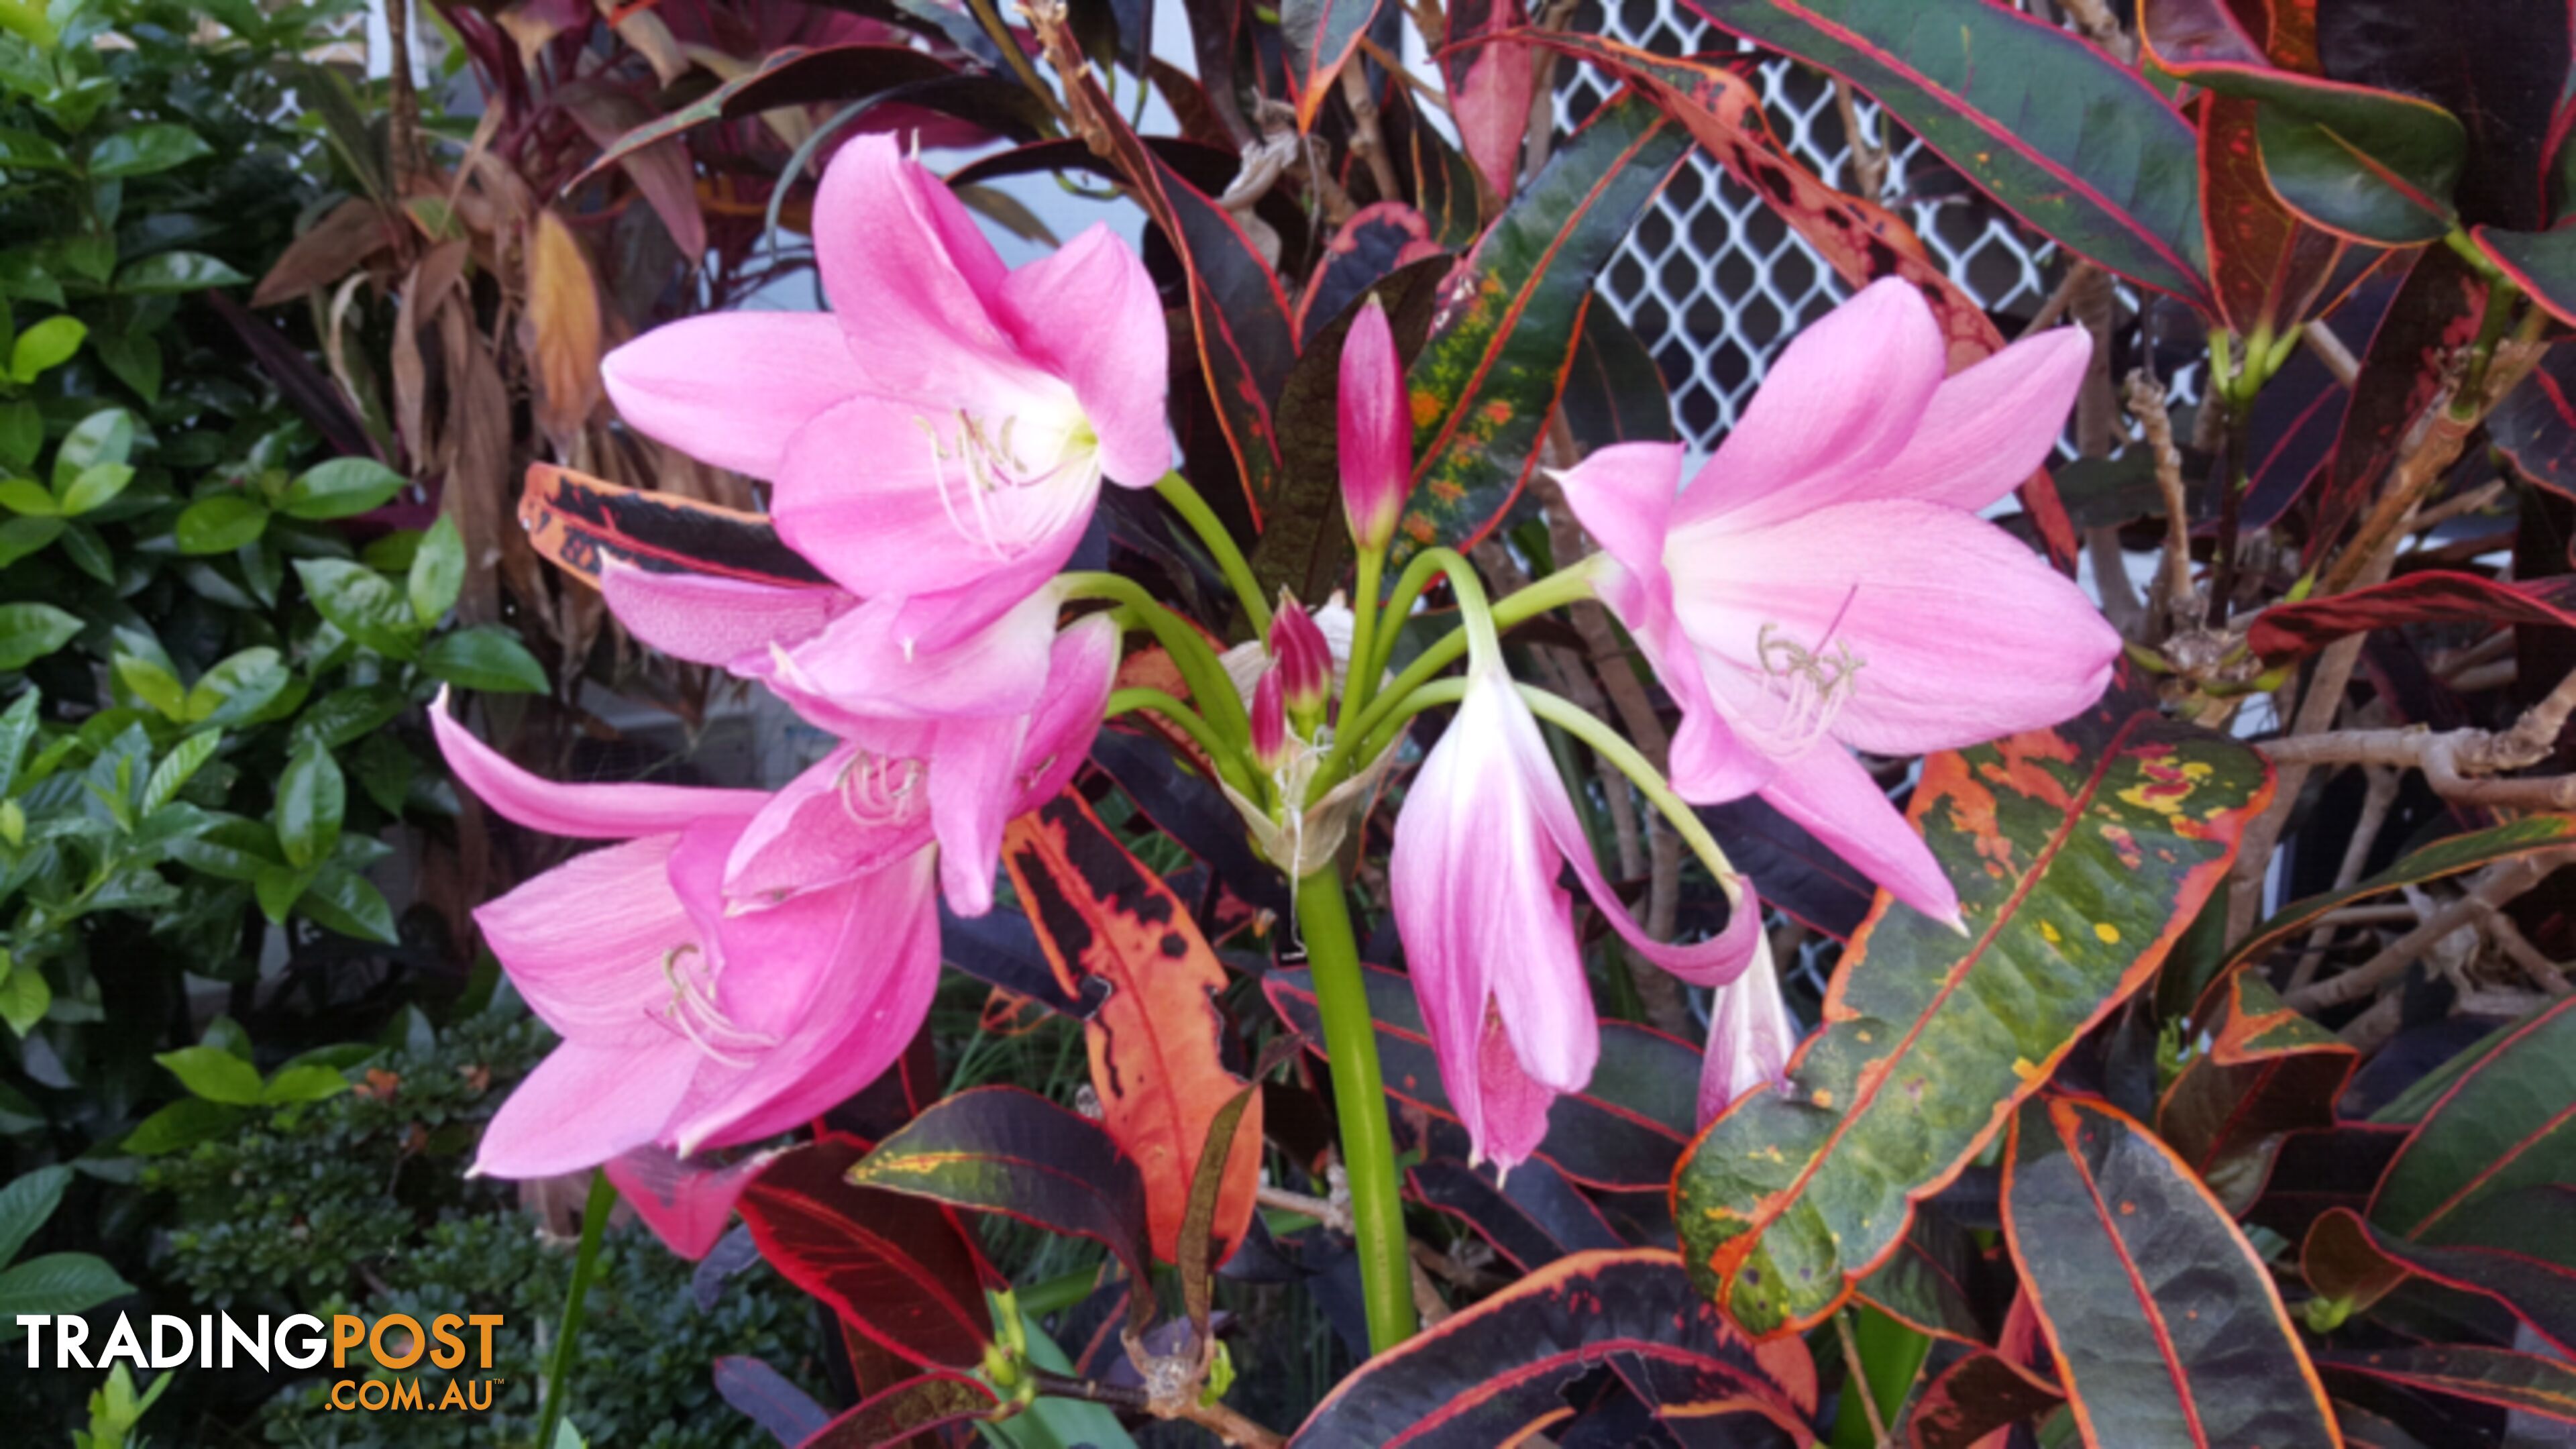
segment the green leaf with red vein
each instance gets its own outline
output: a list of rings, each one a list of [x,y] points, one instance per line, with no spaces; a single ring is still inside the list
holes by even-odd
[[[2576,349],[2554,346],[2545,351],[2532,373],[2491,412],[2487,421],[2490,440],[2526,479],[2570,498],[2576,498]]]
[[[1701,1053],[1691,1045],[1631,1023],[1604,1021],[1599,1065],[1585,1092],[1559,1096],[1550,1109],[1549,1131],[1536,1154],[1578,1182],[1613,1190],[1659,1190],[1666,1185],[1693,1128]],[[1364,972],[1388,1094],[1454,1124],[1455,1120],[1409,979],[1400,973],[1369,967]],[[1264,977],[1264,990],[1275,1011],[1320,1054],[1323,1033],[1308,971],[1276,969]]]
[[[1407,1162],[1406,1183],[1418,1200],[1466,1224],[1500,1254],[1525,1272],[1574,1252],[1630,1246],[1591,1199],[1543,1157],[1516,1164],[1508,1174],[1497,1174],[1490,1166],[1470,1167],[1470,1143],[1462,1126],[1426,1113],[1399,1114],[1395,1124],[1397,1152]]]
[[[1139,203],[1168,240],[1185,270],[1196,357],[1256,522],[1271,508],[1282,479],[1279,436],[1271,412],[1298,352],[1289,307],[1277,277],[1233,216],[1191,184],[1131,130],[1090,73],[1073,79],[1082,111],[1099,122]]]
[[[2417,1390],[2477,1401],[2565,1421],[2576,1420],[2576,1368],[2551,1358],[2504,1349],[2462,1345],[2364,1351],[2319,1350],[2315,1361],[2328,1373],[2372,1379]]]
[[[1473,245],[1484,232],[1484,201],[1473,165],[1439,130],[1422,122],[1408,86],[1395,85],[1380,99],[1381,127],[1391,153],[1398,158],[1400,169],[1411,178],[1413,200],[1429,226],[1432,238],[1444,248],[1461,251]]]
[[[1964,934],[1882,896],[1846,952],[1825,1001],[1823,1026],[1791,1059],[1789,1091],[1745,1096],[1706,1129],[1675,1180],[1676,1216],[1694,1276],[1746,1329],[1765,1336],[1818,1323],[1902,1244],[1914,1204],[1952,1180],[2094,1023],[2150,978],[2232,862],[2243,825],[2271,796],[2268,766],[2242,744],[2109,701],[2063,726],[1927,758],[1910,813],[1960,896]]]
[[[2324,294],[2353,244],[2347,238],[2307,225],[2280,202],[2267,178],[2258,139],[2260,103],[2246,97],[2212,95],[2201,114],[2199,151],[2212,288],[2227,326],[2244,337],[2283,335],[2334,300]]]
[[[835,1134],[784,1153],[760,1172],[737,1204],[764,1258],[787,1279],[832,1307],[867,1339],[914,1364],[963,1368],[979,1366],[993,1334],[978,1255],[949,1213],[936,1203],[851,1184],[848,1174],[867,1152],[856,1139]]]
[[[2448,1245],[2428,1245],[2381,1231],[2347,1208],[2331,1209],[2312,1226],[2301,1248],[2301,1267],[2311,1289],[2321,1297],[2338,1301],[2347,1312],[2364,1312],[2409,1278],[2419,1276],[2440,1286],[2494,1299],[2563,1353],[2576,1353],[2576,1231],[2576,1185],[2558,1183],[2500,1194],[2464,1210],[2444,1234]]]
[[[2470,233],[2481,252],[2537,302],[2562,322],[2576,322],[2576,231],[2562,230],[2544,232],[2512,231],[2480,225]]]
[[[1348,62],[1378,11],[1380,0],[1283,0],[1279,10],[1281,53],[1296,95],[1298,125],[1301,131],[1311,129],[1343,65]]]
[[[1407,381],[1415,427],[1413,488],[1396,543],[1398,560],[1423,547],[1445,544],[1467,549],[1497,525],[1539,463],[1541,438],[1556,408],[1597,276],[1678,164],[1689,139],[1639,96],[1625,94],[1599,109],[1557,152],[1480,240],[1452,279],[1437,328],[1409,369]]]
[[[2564,0],[2491,0],[2455,7],[2418,0],[2338,0],[2318,8],[2316,40],[2324,73],[2339,80],[2425,99],[2455,115],[2466,131],[2466,156],[2455,194],[2466,222],[2535,231],[2546,223],[2546,182],[2553,115],[2566,87],[2570,63],[2570,9]]]
[[[1911,1449],[1975,1449],[1996,1432],[2046,1413],[2065,1401],[2063,1392],[2055,1383],[1994,1353],[1980,1349],[1960,1359],[1925,1386],[1907,1425]]]
[[[2196,1446],[2331,1446],[2339,1443],[2329,1402],[2261,1258],[2185,1164],[2149,1132],[2103,1102],[2048,1096],[2033,1100],[2016,1115],[2005,1159],[2003,1219],[2007,1242],[2058,1363],[2085,1442],[2097,1449],[2140,1444]]]
[[[2139,76],[2067,31],[1987,0],[1692,0],[1695,8],[1723,28],[1844,77],[1868,92],[1968,179],[2034,228],[2107,269],[2206,309],[2207,290],[2192,128]]]
[[[856,101],[901,86],[955,74],[953,66],[922,51],[895,45],[851,44],[815,48],[789,46],[768,53],[754,69],[724,83],[684,107],[625,133],[588,165],[573,184],[644,149],[710,121],[743,118],[781,107]]]
[[[612,560],[656,572],[690,572],[784,587],[826,586],[829,580],[781,541],[766,515],[747,513],[673,495],[631,488],[541,462],[529,466],[518,514],[533,549],[558,567],[595,585],[603,566]]]
[[[2188,1060],[2157,1103],[2156,1130],[2231,1211],[2242,1212],[2258,1197],[2283,1142],[2291,1131],[2332,1127],[2336,1102],[2359,1060],[2357,1050],[2286,1005],[2258,972],[2234,972],[2214,983],[2193,1024],[2207,1044]]]
[[[797,1449],[880,1449],[944,1426],[996,1417],[999,1405],[993,1391],[978,1380],[951,1374],[932,1374],[905,1380],[864,1400],[799,1445]]]
[[[1527,1436],[1574,1415],[1561,1390],[1605,1365],[1611,1367],[1663,1425],[1692,1428],[1691,1443],[1734,1443],[1720,1415],[1785,1433],[1802,1446],[1816,1441],[1790,1394],[1765,1371],[1752,1350],[1692,1288],[1676,1257],[1658,1249],[1581,1253],[1557,1261],[1363,1365],[1329,1396],[1290,1440],[1291,1449],[1368,1445],[1376,1449],[1482,1449],[1529,1442]]]
[[[2004,348],[2005,340],[1989,315],[1935,262],[1911,227],[1893,212],[1828,186],[1773,134],[1754,87],[1732,67],[1699,61],[1669,58],[1598,37],[1540,28],[1512,34],[1599,65],[1630,83],[1683,126],[1739,183],[1756,192],[1848,285],[1857,288],[1886,275],[1901,277],[1925,296],[1944,337],[1949,369],[1958,371]],[[2072,566],[2075,536],[2045,468],[2022,486],[2021,501],[2039,527],[2053,559]]]
[[[1008,1216],[1060,1233],[1090,1238],[1108,1248],[1137,1282],[1147,1279],[1145,1185],[1135,1165],[1097,1124],[1022,1088],[990,1086],[959,1093],[934,1105],[847,1170],[854,1186]]]
[[[2557,1182],[2576,1182],[2576,998],[2566,998],[2533,1015],[2487,1052],[2431,1106],[2382,1179],[2366,1217],[2385,1232],[2435,1244],[2452,1242],[2457,1218],[2479,1201],[2508,1191]]]
[[[2486,283],[2449,247],[2431,247],[2419,251],[2363,352],[2350,403],[2318,496],[2317,519],[2306,555],[2313,561],[2333,545],[2369,501],[2416,419],[2443,397],[2453,356],[2476,337],[2488,293]]]
[[[2535,816],[2483,830],[2456,835],[2409,853],[2386,869],[2344,890],[2308,898],[2283,908],[2240,943],[2221,969],[2229,972],[2262,959],[2281,944],[2300,936],[2329,913],[2378,894],[2429,882],[2503,860],[2576,843],[2576,817]]]
[[[1880,1266],[1854,1286],[1855,1296],[1916,1332],[1976,1347],[1993,1341],[1994,1331],[1979,1312],[1974,1282],[1978,1274],[1977,1247],[1964,1230],[1933,1209],[1918,1209],[1901,1246]]]
[[[2517,624],[2576,629],[2576,575],[2512,583],[2453,571],[2423,570],[2380,584],[2334,595],[2272,606],[2257,617],[2248,633],[2249,648],[2273,665],[2298,660],[2349,634],[2425,623],[2471,624],[2489,627]]]
[[[1102,1125],[1142,1175],[1153,1250],[1162,1261],[1176,1261],[1194,1168],[1217,1115],[1245,1084],[1221,1060],[1227,1025],[1213,998],[1228,983],[1223,969],[1192,917],[1161,878],[1137,860],[1071,790],[1006,828],[1002,857],[1058,979],[1072,990],[1086,977],[1107,982],[1109,995],[1084,1023],[1092,1078],[1102,1108]],[[1261,1109],[1257,1096],[1245,1111],[1212,1223],[1219,1262],[1240,1242],[1254,1205],[1259,1170]]]
[[[1677,442],[1670,395],[1655,357],[1629,325],[1608,308],[1588,309],[1562,395],[1562,408],[1578,451],[1586,453],[1625,442]]]

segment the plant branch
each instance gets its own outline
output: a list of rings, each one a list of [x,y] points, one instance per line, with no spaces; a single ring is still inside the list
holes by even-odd
[[[2261,742],[2259,746],[2277,765],[2349,764],[2419,769],[2435,792],[2459,803],[2528,810],[2576,810],[2576,775],[2504,780],[2477,778],[2527,768],[2550,758],[2576,706],[2576,673],[2571,673],[2545,698],[2531,707],[2509,728],[2501,731],[2467,728],[2438,732],[2417,728],[2336,731]]]
[[[1368,166],[1381,200],[1400,200],[1403,195],[1384,141],[1378,108],[1367,81],[1366,66],[1357,58],[1351,58],[1342,67],[1341,81],[1344,98],[1353,116],[1353,132],[1348,144],[1351,151],[1361,156]]]
[[[1851,160],[1855,193],[1874,204],[1884,196],[1889,164],[1887,149],[1876,139],[1864,134],[1853,88],[1847,80],[1837,76],[1833,83],[1835,102],[1845,135],[1846,148]]]
[[[2286,993],[2285,1003],[2298,1010],[2311,1011],[2360,1000],[2396,978],[2429,948],[2458,930],[2476,926],[2576,854],[2562,851],[2543,853],[2499,864],[2476,886],[2350,972]]]
[[[2167,517],[2158,580],[2159,601],[2167,630],[2199,617],[2199,605],[2194,595],[2189,548],[2188,502],[2182,477],[2183,460],[2174,435],[2164,390],[2142,369],[2131,372],[2126,382],[2127,407],[2139,424],[2154,461],[2154,476]]]

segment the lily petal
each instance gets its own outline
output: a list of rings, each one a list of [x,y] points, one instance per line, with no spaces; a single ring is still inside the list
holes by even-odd
[[[844,615],[807,643],[743,661],[743,672],[767,682],[817,725],[848,737],[860,731],[854,720],[925,721],[1019,715],[1033,707],[1047,681],[1058,592],[1044,589],[1020,601],[999,620],[947,648],[923,647],[902,633],[903,600],[875,599]]]
[[[1003,719],[959,721],[941,726],[929,783],[931,817],[940,843],[939,872],[943,891],[953,911],[971,918],[989,912],[1004,830],[1010,818],[1019,812],[1018,765],[1027,727],[1024,716]]]
[[[680,830],[706,816],[749,818],[769,801],[765,792],[646,784],[561,784],[529,774],[490,748],[450,716],[444,688],[430,708],[431,725],[442,754],[458,782],[506,818],[536,831],[578,839],[627,839]]]
[[[642,1145],[605,1162],[604,1169],[619,1193],[671,1252],[693,1262],[704,1258],[724,1233],[739,1196],[776,1153],[756,1153],[729,1164],[707,1165],[682,1159],[666,1145]]]
[[[612,612],[636,638],[664,654],[697,663],[728,667],[744,656],[763,653],[773,644],[791,646],[815,635],[860,603],[855,596],[837,589],[780,587],[700,574],[655,572],[613,560],[601,569],[600,589]]]
[[[2079,327],[2064,327],[2024,339],[1942,381],[1904,448],[1850,496],[1913,499],[1943,504],[1972,513],[1982,510],[2028,479],[2054,449],[2091,361],[2090,333]]]
[[[1715,992],[1697,1106],[1697,1124],[1704,1127],[1746,1093],[1781,1085],[1798,1038],[1779,988],[1776,968],[1766,943],[1760,947],[1750,968],[1738,979]]]
[[[1034,373],[989,310],[1008,271],[955,194],[889,137],[860,135],[841,147],[828,167],[813,206],[821,277],[865,391],[942,410],[990,390],[996,379],[1034,383]]]
[[[1760,792],[1763,798],[1904,903],[1936,920],[1952,923],[1959,921],[1957,894],[1935,857],[1860,762],[1829,738],[1799,758],[1785,762],[1779,774]]]
[[[648,436],[709,463],[762,479],[776,478],[790,435],[856,389],[861,379],[846,334],[836,319],[820,313],[746,312],[707,314],[658,327],[606,354],[600,375],[621,417]]]
[[[1103,222],[1082,232],[1055,251],[1012,272],[1001,284],[995,311],[1025,351],[1069,383],[1098,439],[1103,468],[1109,478],[1128,487],[1151,487],[1170,467],[1172,448],[1165,413],[1170,343],[1161,302],[1140,258]]]
[[[473,1175],[522,1180],[588,1169],[655,1140],[689,1088],[701,1059],[685,1041],[673,1036],[666,1045],[650,1050],[578,1040],[563,1041],[518,1085],[484,1129]]]
[[[650,1045],[667,1035],[650,1015],[671,993],[662,965],[671,953],[696,942],[700,933],[667,876],[678,834],[663,834],[584,853],[537,876],[474,911],[485,941],[537,1015],[564,1037]]]
[[[857,745],[844,745],[793,779],[743,831],[726,860],[722,891],[729,900],[771,903],[890,866],[931,843],[930,821],[916,761],[883,759]]]

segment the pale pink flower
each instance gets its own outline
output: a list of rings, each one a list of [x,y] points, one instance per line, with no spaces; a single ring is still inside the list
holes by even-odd
[[[484,1134],[476,1171],[516,1179],[579,1170],[657,1143],[687,1156],[707,1147],[759,1140],[811,1119],[868,1084],[899,1056],[927,1014],[940,966],[936,881],[954,848],[938,826],[933,788],[952,758],[846,744],[777,793],[643,785],[562,785],[522,772],[449,718],[441,699],[432,726],[457,781],[505,817],[547,833],[623,842],[576,857],[476,911],[486,941],[532,1009],[564,1039],[503,1105]],[[1056,795],[1088,750],[1114,667],[1115,636],[1105,623],[1068,631],[1058,642],[1046,694],[1009,735],[1010,752],[999,779],[970,757],[973,808],[1006,819]],[[962,873],[988,890],[993,856]],[[915,742],[936,748],[936,731],[921,731]]]
[[[949,189],[887,137],[860,137],[843,146],[828,168],[814,207],[819,269],[833,313],[737,312],[692,318],[657,329],[609,354],[602,371],[617,409],[635,427],[707,461],[776,483],[772,508],[783,539],[856,595],[902,601],[893,627],[905,643],[935,649],[993,621],[1062,569],[1090,520],[1102,481],[1150,487],[1169,467],[1164,310],[1140,261],[1106,226],[1096,226],[1039,261],[1009,271]]]
[[[1760,909],[1749,888],[1716,939],[1680,946],[1652,941],[1637,927],[1601,875],[1536,721],[1497,661],[1473,661],[1460,707],[1413,781],[1395,826],[1389,885],[1408,967],[1451,1101],[1480,1155],[1507,1168],[1531,1155],[1544,1135],[1553,1098],[1585,1087],[1597,1062],[1598,1032],[1567,891],[1557,883],[1568,864],[1605,918],[1632,949],[1688,982],[1719,987],[1742,973],[1760,940]]]
[[[1798,1044],[1798,1033],[1782,998],[1776,970],[1766,942],[1760,942],[1747,970],[1712,993],[1708,1037],[1697,1104],[1697,1121],[1704,1127],[1746,1093],[1783,1085],[1789,1059]]]
[[[1603,449],[1563,477],[1568,501],[1614,562],[1598,584],[1683,712],[1671,753],[1672,783],[1688,800],[1714,804],[1757,792],[1918,911],[1955,921],[1958,901],[1941,868],[1849,750],[1899,756],[1962,747],[2059,722],[2089,706],[2105,688],[2122,641],[2076,586],[1976,513],[2030,476],[2059,434],[2090,356],[2086,333],[2067,328],[2022,341],[1945,380],[1943,340],[1923,299],[1900,280],[1874,283],[1800,335],[1773,366],[1746,414],[1688,488],[1680,490],[1681,448],[1645,443]]]
[[[1356,545],[1364,551],[1382,549],[1390,543],[1411,487],[1413,431],[1401,363],[1384,310],[1373,294],[1347,331],[1339,361],[1337,405],[1337,459],[1346,519]]]

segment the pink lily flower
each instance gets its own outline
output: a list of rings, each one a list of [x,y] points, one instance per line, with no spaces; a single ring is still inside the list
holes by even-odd
[[[1572,897],[1557,881],[1568,864],[1603,915],[1631,948],[1687,982],[1719,987],[1742,974],[1760,942],[1760,909],[1749,888],[1719,937],[1682,946],[1652,941],[1634,923],[1602,875],[1535,720],[1497,661],[1477,660],[1457,713],[1417,773],[1397,821],[1390,865],[1391,894],[1409,969],[1451,1103],[1470,1135],[1476,1154],[1506,1169],[1531,1155],[1544,1136],[1553,1098],[1585,1087],[1598,1060],[1598,1031],[1572,916]]]
[[[1748,1092],[1784,1085],[1788,1062],[1799,1041],[1797,1028],[1787,1011],[1767,941],[1759,942],[1752,962],[1739,977],[1713,991],[1701,1082],[1697,1102],[1697,1121],[1702,1128]]]
[[[727,892],[761,898],[793,889],[797,869],[778,864],[818,851],[898,852],[882,832],[859,828],[859,817],[922,806],[908,818],[940,843],[940,883],[953,909],[970,917],[989,911],[1004,826],[1032,804],[1014,785],[1041,741],[1067,772],[1086,754],[1115,668],[1115,627],[1095,616],[1059,633],[1054,625],[1062,591],[1041,587],[982,628],[938,650],[907,649],[898,634],[902,600],[858,600],[835,589],[775,587],[730,579],[611,566],[600,581],[610,608],[638,639],[666,653],[764,682],[809,721],[851,743],[832,757],[850,777],[825,784],[790,783],[780,798],[821,800],[810,822],[788,823],[797,811],[785,806],[751,831],[726,872]]]
[[[516,987],[563,1041],[512,1095],[485,1131],[475,1171],[515,1179],[579,1170],[657,1143],[689,1157],[703,1148],[760,1140],[810,1119],[864,1087],[897,1059],[928,1013],[940,966],[936,886],[943,858],[923,780],[947,762],[843,746],[778,793],[643,785],[559,785],[523,772],[448,717],[442,698],[432,717],[442,751],[460,783],[508,819],[549,833],[622,842],[575,858],[478,909],[476,920]],[[997,807],[1006,818],[1058,793],[1088,750],[1114,669],[1115,638],[1105,624],[1066,631],[1047,692],[1023,729]]]
[[[940,648],[998,618],[1062,568],[1088,524],[1102,481],[1150,487],[1167,469],[1172,451],[1165,421],[1168,343],[1162,306],[1141,262],[1107,226],[1094,226],[1048,257],[1009,271],[948,187],[886,136],[858,136],[829,165],[814,208],[819,270],[836,310],[830,314],[737,312],[680,320],[613,351],[602,371],[620,414],[644,432],[707,461],[775,483],[773,509],[783,539],[854,594],[903,600],[896,632],[905,643]]]
[[[1926,303],[1899,280],[1871,284],[1799,336],[1774,365],[1748,411],[1688,489],[1679,489],[1682,449],[1645,443],[1604,448],[1562,478],[1570,504],[1610,557],[1597,591],[1626,624],[1683,714],[1671,753],[1672,784],[1687,800],[1714,804],[1758,792],[1913,908],[1955,922],[1957,896],[1938,864],[1849,750],[1899,756],[1956,748],[2059,722],[2092,704],[2106,687],[2122,641],[2078,588],[1977,513],[2030,475],[2058,436],[2089,360],[2089,340],[2079,328],[2045,332],[1945,379],[1945,349]]]
[[[1337,456],[1345,517],[1356,546],[1365,553],[1389,546],[1411,487],[1413,427],[1401,360],[1385,312],[1373,294],[1346,334],[1337,377]]]

